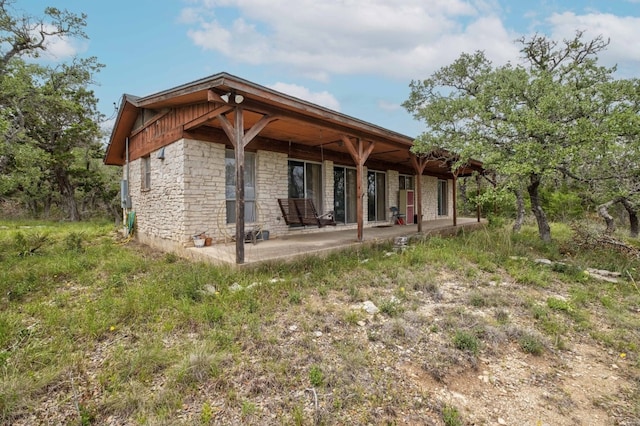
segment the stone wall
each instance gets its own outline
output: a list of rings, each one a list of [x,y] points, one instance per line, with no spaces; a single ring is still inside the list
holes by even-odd
[[[151,167],[151,184],[149,189],[142,190],[142,159],[132,161],[129,166],[129,185],[133,208],[137,217],[137,237],[143,242],[169,249],[192,245],[192,235],[205,232],[216,241],[231,241],[235,234],[235,224],[226,224],[225,173],[225,146],[223,141],[216,143],[187,139],[182,139],[164,147],[164,159],[158,159],[158,150],[149,156]],[[260,150],[256,154],[256,194],[257,216],[256,223],[246,222],[245,227],[247,231],[259,228],[269,231],[272,238],[292,233],[308,233],[333,231],[335,227],[314,228],[289,228],[284,221],[276,199],[288,197],[288,155],[283,153]],[[437,177],[422,176],[422,202],[423,220],[437,219]],[[333,190],[334,180],[333,161],[323,161],[324,203],[319,210],[325,212],[333,209]],[[398,200],[399,172],[387,170],[387,207],[397,206]],[[364,168],[363,183],[365,194],[363,201],[364,224],[368,226],[367,215],[367,168]],[[453,180],[448,180],[449,218],[453,213]],[[345,229],[357,228],[354,224],[339,227]],[[126,165],[123,171],[126,178]]]
[[[184,177],[185,187],[184,196],[185,212],[183,241],[188,242],[193,235],[203,232],[217,240],[225,237],[224,231],[226,227],[225,169],[225,145],[195,140],[185,139],[184,170]]]
[[[438,218],[437,211],[437,186],[438,178],[431,176],[422,176],[421,179],[422,213],[423,217],[422,220],[433,220]]]
[[[256,156],[256,194],[258,206],[258,218],[259,224],[263,224],[264,228],[270,232],[270,237],[277,237],[288,231],[288,227],[282,218],[282,214],[277,203],[277,198],[287,198],[288,194],[288,179],[287,175],[288,165],[288,161],[287,154],[260,150]]]
[[[149,157],[150,165],[150,189],[142,189],[143,175],[142,158],[131,162],[129,166],[129,188],[131,196],[132,208],[136,213],[136,233],[143,240],[147,238],[174,241],[182,241],[185,232],[184,221],[185,213],[184,166],[184,141],[180,140],[164,148],[165,159],[158,159],[158,151],[152,152]],[[123,169],[123,178],[127,178],[127,165]]]
[[[388,187],[387,192],[387,201],[388,217],[391,222],[392,213],[389,209],[392,207],[399,207],[399,199],[398,195],[399,187],[399,172],[391,170],[387,171],[387,183]]]

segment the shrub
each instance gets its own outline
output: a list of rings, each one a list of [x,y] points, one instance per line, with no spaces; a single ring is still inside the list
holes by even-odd
[[[479,349],[480,343],[478,339],[475,335],[471,333],[466,331],[458,330],[455,334],[453,340],[454,346],[458,349],[463,351],[467,351],[475,355],[477,354]]]
[[[442,410],[442,415],[443,421],[446,426],[462,426],[463,422],[462,421],[461,416],[457,408],[449,405],[445,405]]]
[[[517,340],[522,350],[527,353],[537,356],[541,355],[544,351],[544,345],[537,336],[532,335],[534,334],[525,333]]]
[[[319,387],[323,385],[324,381],[324,378],[323,373],[320,367],[316,365],[313,365],[310,370],[309,373],[309,378],[311,385],[315,387]]]

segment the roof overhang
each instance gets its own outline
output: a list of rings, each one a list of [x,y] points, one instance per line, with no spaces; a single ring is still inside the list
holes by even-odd
[[[241,95],[245,127],[249,128],[266,115],[278,117],[260,131],[259,137],[267,140],[287,142],[326,152],[332,152],[348,156],[349,153],[343,142],[343,137],[358,138],[376,144],[368,159],[404,165],[410,169],[412,155],[409,151],[414,142],[413,138],[352,117],[234,76],[227,73],[220,73],[211,76],[147,96],[139,97],[128,95],[123,96],[114,127],[107,147],[104,163],[111,165],[123,165],[125,161],[125,150],[127,138],[135,131],[134,127],[141,110],[145,109],[158,111],[210,102],[213,96],[218,99],[226,94]],[[424,171],[444,175],[450,173],[445,163],[435,161]],[[213,129],[220,130],[221,126],[218,120],[207,120],[199,130]],[[233,120],[233,111],[228,116]]]

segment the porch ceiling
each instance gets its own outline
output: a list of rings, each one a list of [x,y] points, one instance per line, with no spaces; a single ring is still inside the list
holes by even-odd
[[[131,134],[138,111],[143,108],[157,110],[207,102],[211,101],[211,93],[220,96],[229,93],[242,95],[244,99],[239,105],[243,108],[245,129],[249,129],[266,115],[278,117],[261,130],[257,138],[246,147],[250,149],[267,140],[283,146],[292,144],[307,147],[310,152],[316,151],[336,159],[343,159],[346,166],[352,159],[341,137],[359,138],[366,142],[374,142],[375,146],[369,157],[369,163],[392,163],[412,171],[410,148],[413,144],[413,138],[328,109],[227,74],[222,73],[146,97],[137,98],[125,95],[107,150],[105,164],[121,164],[124,154],[125,138]],[[451,173],[443,161],[428,161],[424,173],[445,176]],[[222,127],[218,119],[214,118],[197,125],[192,131],[203,132],[220,131]],[[235,122],[234,111],[225,114],[231,122]],[[471,173],[470,168],[461,174]]]

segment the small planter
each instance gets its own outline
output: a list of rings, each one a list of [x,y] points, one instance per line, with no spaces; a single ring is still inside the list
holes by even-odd
[[[199,238],[194,238],[194,243],[195,247],[196,247],[200,248],[205,246],[205,239]]]

